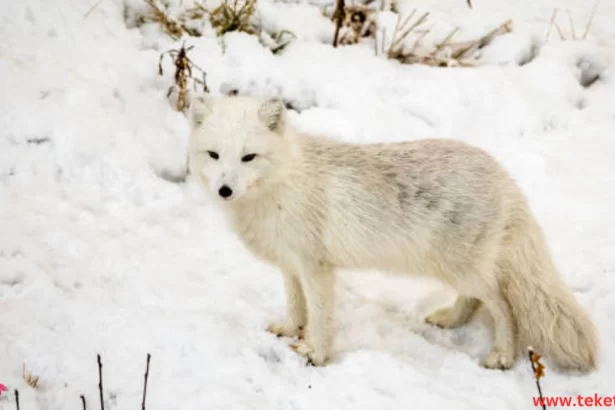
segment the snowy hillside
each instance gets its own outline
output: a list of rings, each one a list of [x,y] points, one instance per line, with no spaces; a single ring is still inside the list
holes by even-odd
[[[562,276],[600,329],[599,371],[585,376],[555,372],[548,365],[541,383],[545,396],[615,396],[615,126],[615,2],[601,0],[585,39],[581,39],[595,3],[581,0],[474,0],[471,10],[464,0],[402,0],[396,7],[401,14],[430,12],[422,45],[434,45],[459,26],[454,42],[474,40],[511,19],[510,33],[498,35],[481,52],[475,67],[442,67],[398,63],[375,50],[389,43],[396,15],[388,10],[375,15],[376,33],[356,44],[331,47],[335,26],[316,4],[258,1],[255,17],[267,33],[292,32],[296,39],[274,55],[257,36],[233,31],[218,38],[206,18],[189,22],[201,35],[172,39],[158,23],[141,24],[149,10],[145,0],[25,0],[0,2],[0,382],[9,389],[0,396],[0,410],[15,409],[14,389],[18,389],[21,410],[81,410],[83,394],[89,409],[99,409],[97,353],[102,357],[105,410],[137,409],[141,404],[147,353],[152,353],[147,395],[147,410],[239,410],[530,409],[537,394],[529,362],[522,359],[508,372],[482,369],[477,363],[491,346],[488,315],[482,311],[468,326],[455,330],[437,329],[422,322],[425,315],[451,301],[451,293],[440,284],[410,277],[394,278],[373,272],[340,272],[336,322],[339,333],[333,362],[324,368],[306,367],[285,341],[263,331],[267,323],[285,313],[283,282],[278,270],[256,261],[232,234],[215,208],[192,181],[183,182],[188,125],[167,91],[174,81],[171,57],[163,59],[163,76],[158,73],[159,53],[187,44],[192,62],[207,73],[206,82],[212,93],[280,94],[294,109],[290,119],[297,128],[355,142],[392,141],[438,136],[462,139],[491,151],[518,180],[543,228]],[[569,9],[576,41],[565,10],[559,14],[547,40],[553,8]],[[39,381],[35,389],[26,384],[22,366]],[[168,12],[177,14],[192,6],[177,1]],[[216,8],[216,0],[207,0],[206,9]],[[413,34],[407,40],[411,45],[421,34]]]

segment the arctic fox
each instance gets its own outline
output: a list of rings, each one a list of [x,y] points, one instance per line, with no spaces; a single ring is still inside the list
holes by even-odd
[[[519,187],[494,158],[482,150],[459,141],[447,139],[429,139],[398,143],[354,144],[294,132],[288,124],[285,105],[278,97],[214,97],[206,95],[194,99],[189,119],[191,126],[189,168],[227,213],[232,229],[254,255],[280,268],[286,289],[287,313],[284,319],[268,326],[268,331],[280,336],[299,337],[292,347],[314,365],[324,365],[332,357],[334,290],[334,270],[338,268],[385,271],[402,274],[429,275],[453,287],[459,294],[454,304],[431,314],[424,320],[439,327],[452,328],[466,324],[481,305],[491,314],[495,326],[492,348],[480,362],[486,368],[507,369],[513,366],[522,348],[531,345],[559,367],[587,372],[596,368],[598,346],[595,327],[558,274],[540,229]]]

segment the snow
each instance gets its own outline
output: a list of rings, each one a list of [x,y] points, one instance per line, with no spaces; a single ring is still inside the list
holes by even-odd
[[[428,312],[451,301],[451,292],[437,283],[411,277],[395,278],[372,272],[340,272],[336,322],[339,333],[333,362],[325,368],[308,367],[286,344],[263,330],[267,323],[285,313],[282,279],[276,269],[256,261],[231,233],[216,209],[193,182],[179,183],[185,168],[187,123],[165,97],[173,75],[169,59],[162,77],[157,74],[158,53],[182,45],[161,33],[157,25],[127,28],[121,1],[27,0],[0,3],[0,339],[0,382],[11,390],[0,397],[0,409],[14,409],[13,389],[19,389],[22,410],[81,409],[79,395],[84,394],[89,408],[98,408],[97,353],[102,357],[106,409],[134,409],[140,406],[147,352],[152,354],[147,397],[148,410],[199,409],[531,409],[536,390],[527,359],[505,373],[480,368],[477,363],[490,347],[489,321],[484,311],[467,326],[456,330],[435,329],[421,320]],[[328,45],[333,29],[316,7],[328,2],[285,4],[262,0],[258,7],[263,23],[274,30],[293,29],[299,39],[282,53],[274,56],[252,36],[229,32],[222,43],[207,31],[206,37],[186,38],[192,60],[207,72],[209,89],[279,94],[302,111],[289,116],[297,128],[357,142],[402,140],[436,136],[459,138],[490,150],[519,181],[544,229],[561,274],[598,325],[601,343],[600,369],[587,377],[548,370],[542,384],[545,396],[614,395],[615,237],[612,233],[615,202],[615,104],[615,2],[601,1],[586,40],[560,40],[556,32],[543,41],[554,7],[571,10],[577,36],[582,34],[594,4],[573,0],[474,1],[470,11],[463,0],[401,1],[399,9],[429,11],[440,35],[459,25],[463,39],[477,36],[512,17],[515,28],[483,51],[483,66],[472,68],[437,68],[402,65],[376,55],[370,43],[333,49]],[[37,389],[30,388],[22,378],[22,365],[40,379]],[[567,14],[557,20],[569,38]],[[581,84],[598,73],[600,79],[587,88]]]

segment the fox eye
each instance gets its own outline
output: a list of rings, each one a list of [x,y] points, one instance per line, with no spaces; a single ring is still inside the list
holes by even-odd
[[[219,159],[219,155],[216,152],[212,151],[207,151],[208,154],[211,158],[215,160]]]
[[[248,154],[244,156],[241,158],[242,162],[249,162],[253,160],[256,156],[256,154],[254,153],[250,154]]]

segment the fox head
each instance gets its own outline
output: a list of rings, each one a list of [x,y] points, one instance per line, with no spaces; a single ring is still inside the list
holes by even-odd
[[[260,190],[272,180],[282,164],[285,145],[286,108],[284,103],[279,97],[260,98],[236,96],[230,97],[213,97],[205,95],[197,97],[192,103],[189,118],[191,128],[189,166],[191,173],[221,201],[230,202],[257,196]]]

